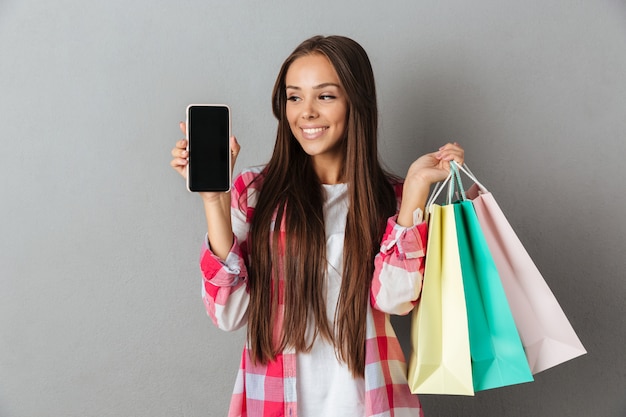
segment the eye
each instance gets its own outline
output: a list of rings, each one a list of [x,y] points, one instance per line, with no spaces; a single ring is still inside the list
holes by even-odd
[[[332,100],[336,98],[336,96],[329,94],[322,94],[321,96],[320,94],[320,99],[323,100]]]
[[[300,97],[299,97],[295,95],[291,95],[287,97],[288,102],[289,101],[296,102],[301,100]]]

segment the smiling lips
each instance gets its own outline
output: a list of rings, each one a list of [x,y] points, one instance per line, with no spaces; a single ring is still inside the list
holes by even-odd
[[[317,127],[313,128],[301,128],[302,131],[307,138],[312,139],[317,137],[321,135],[326,129],[327,131],[328,127]]]

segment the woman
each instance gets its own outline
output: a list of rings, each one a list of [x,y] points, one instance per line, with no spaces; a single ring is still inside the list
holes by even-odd
[[[427,228],[421,217],[431,184],[447,178],[450,160],[463,161],[463,149],[455,143],[442,146],[438,151],[420,157],[410,167],[404,182],[386,173],[379,163],[377,147],[377,110],[375,86],[371,65],[364,49],[353,40],[339,36],[319,37],[310,38],[297,47],[282,65],[273,90],[273,110],[278,122],[277,137],[272,157],[266,166],[243,171],[234,181],[231,193],[201,193],[209,229],[200,264],[204,275],[203,297],[208,313],[218,327],[229,331],[247,324],[247,339],[228,416],[422,416],[419,400],[407,389],[405,359],[389,320],[389,314],[408,314],[420,296]],[[186,141],[181,139],[173,150],[172,167],[185,176]],[[233,160],[241,147],[231,137]]]

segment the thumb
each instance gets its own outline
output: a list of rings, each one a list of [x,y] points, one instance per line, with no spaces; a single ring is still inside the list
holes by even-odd
[[[231,169],[235,167],[236,160],[239,154],[241,147],[238,142],[235,136],[231,136],[229,141],[230,145],[231,155]]]

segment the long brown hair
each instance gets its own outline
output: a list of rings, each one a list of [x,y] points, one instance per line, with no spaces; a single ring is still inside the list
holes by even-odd
[[[305,352],[311,349],[313,341],[306,339],[307,324],[311,321],[315,324],[314,336],[333,342],[339,359],[345,362],[355,376],[364,376],[365,360],[366,318],[369,299],[369,290],[374,267],[373,259],[378,250],[386,219],[396,212],[395,193],[378,159],[377,140],[378,116],[373,71],[366,53],[360,45],[349,38],[338,36],[316,36],[301,43],[282,65],[273,90],[273,112],[278,121],[277,136],[273,154],[262,175],[262,185],[251,226],[249,251],[250,299],[247,334],[252,360],[265,364],[287,346]],[[343,181],[348,184],[349,204],[344,244],[343,277],[333,326],[328,322],[325,303],[326,245],[323,211],[324,192],[319,179],[313,169],[310,158],[303,150],[291,132],[286,115],[286,98],[285,77],[290,66],[296,59],[311,54],[320,54],[327,57],[335,69],[348,99],[347,125],[343,146],[345,155],[342,170]],[[280,311],[279,299],[284,300],[283,329],[275,329],[274,324]]]

